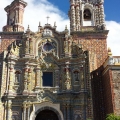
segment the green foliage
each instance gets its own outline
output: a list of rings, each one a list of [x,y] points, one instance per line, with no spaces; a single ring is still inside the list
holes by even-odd
[[[120,120],[120,116],[117,116],[113,114],[108,114],[106,118],[106,120]]]

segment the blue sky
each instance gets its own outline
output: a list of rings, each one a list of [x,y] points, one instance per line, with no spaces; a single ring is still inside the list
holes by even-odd
[[[105,12],[106,18],[107,21],[114,20],[112,21],[120,22],[120,0],[105,0],[104,3]],[[69,5],[69,0],[47,0],[52,3],[56,6],[61,10],[67,14],[68,13]]]

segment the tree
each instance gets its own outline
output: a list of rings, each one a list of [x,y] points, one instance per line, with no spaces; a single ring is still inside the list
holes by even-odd
[[[117,116],[113,114],[108,114],[106,118],[106,120],[120,120],[120,116]]]

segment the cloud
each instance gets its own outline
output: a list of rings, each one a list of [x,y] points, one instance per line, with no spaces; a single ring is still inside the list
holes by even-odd
[[[54,25],[54,22],[56,22],[58,32],[59,31],[63,31],[65,29],[65,25],[67,25],[69,29],[69,24],[70,24],[69,20],[66,14],[60,10],[54,5],[46,0],[38,0],[40,1],[32,0],[25,0],[28,4],[29,5],[25,8],[24,19],[24,25],[26,31],[28,25],[30,25],[30,29],[35,32],[36,30],[37,32],[39,22],[41,22],[42,27],[43,26],[47,23],[47,18],[45,17],[49,16],[50,17],[49,22],[52,25]],[[107,41],[108,41],[108,47],[110,47],[112,49],[113,55],[120,55],[119,50],[120,52],[119,44],[120,46],[120,23],[118,23],[114,21],[106,21],[107,29],[110,30]],[[13,0],[1,0],[0,9],[0,31],[3,29],[1,29],[5,24],[6,26],[7,17],[5,16],[7,16],[4,10],[4,7],[10,4]]]
[[[110,47],[114,56],[120,56],[120,23],[118,23],[114,21],[106,21],[107,28],[109,31],[108,38],[107,39],[108,47]]]
[[[50,17],[49,22],[52,25],[54,25],[54,22],[56,22],[57,28],[57,30],[63,31],[64,30],[66,25],[68,25],[68,29],[69,27],[69,19],[68,19],[66,14],[58,9],[58,8],[46,0],[39,0],[39,2],[37,2],[34,0],[25,0],[28,4],[29,5],[25,8],[24,17],[24,24],[23,24],[25,28],[26,31],[28,25],[30,25],[31,30],[33,31],[37,31],[39,22],[41,22],[42,27],[43,26],[47,23],[47,18],[45,17],[49,16]],[[0,19],[1,23],[0,24],[0,30],[3,30],[1,29],[5,24],[6,26],[6,14],[4,10],[4,6],[5,7],[10,4],[13,0],[5,0],[1,2],[0,7],[0,16],[1,14]]]

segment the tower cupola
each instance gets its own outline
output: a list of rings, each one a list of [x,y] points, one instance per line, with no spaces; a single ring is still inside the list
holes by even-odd
[[[102,30],[103,30],[107,29],[105,27],[104,7],[103,6],[104,0],[70,0],[70,9],[69,13],[70,23],[71,32],[74,31],[81,31],[81,28],[84,27],[92,26],[93,27],[95,26]]]
[[[23,23],[23,19],[24,9],[27,5],[27,3],[23,0],[14,0],[11,4],[6,7],[5,10],[7,13],[7,25],[3,27],[3,31],[12,32],[13,31],[17,32],[24,31]]]

